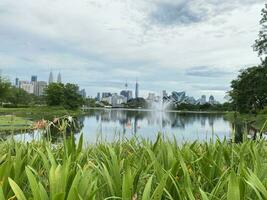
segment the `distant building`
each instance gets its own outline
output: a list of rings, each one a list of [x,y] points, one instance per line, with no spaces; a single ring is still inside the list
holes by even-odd
[[[62,83],[62,77],[60,71],[57,77],[57,83]]]
[[[165,96],[165,99],[168,95],[165,89],[164,91],[163,89],[162,94],[163,99]]]
[[[50,84],[54,82],[52,70],[49,75],[49,79],[48,83]]]
[[[203,105],[207,103],[206,99],[206,95],[202,95],[200,100],[200,104]]]
[[[128,90],[122,90],[120,93],[120,95],[125,97],[127,100],[127,101],[133,98],[132,95],[132,91]]]
[[[36,85],[36,91],[35,95],[38,96],[43,96],[44,95],[44,91],[47,86],[47,83],[44,81],[38,81]]]
[[[149,101],[156,101],[157,99],[155,93],[149,93],[147,99]]]
[[[79,94],[84,98],[86,98],[86,93],[85,89],[83,89],[79,91]]]
[[[209,103],[211,104],[215,104],[215,99],[213,95],[212,94],[209,98]]]
[[[112,96],[112,94],[108,92],[103,92],[102,95],[102,100],[103,98],[107,98],[111,96]]]
[[[101,101],[101,97],[100,92],[98,92],[96,97],[96,101]]]
[[[135,91],[135,98],[138,98],[139,96],[139,85],[137,81],[136,80]]]
[[[15,87],[18,88],[19,88],[19,78],[16,78],[15,81]]]
[[[37,82],[37,77],[38,76],[35,75],[31,76],[31,82],[34,83],[32,82]]]
[[[21,81],[20,88],[22,89],[28,93],[30,94],[34,94],[34,85],[28,82],[24,82],[22,83]]]

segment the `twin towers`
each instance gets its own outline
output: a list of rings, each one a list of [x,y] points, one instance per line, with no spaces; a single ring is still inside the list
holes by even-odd
[[[53,73],[51,70],[49,77],[49,81],[48,82],[49,84],[54,82]],[[62,81],[62,77],[60,72],[59,71],[57,78],[57,83],[61,83]]]

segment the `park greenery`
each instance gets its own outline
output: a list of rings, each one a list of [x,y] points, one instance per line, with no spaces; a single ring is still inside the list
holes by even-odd
[[[65,84],[59,83],[53,83],[49,84],[45,91],[45,98],[48,106],[62,106],[67,109],[77,109],[83,105],[84,104],[84,100],[82,96],[79,93],[79,88],[77,85],[68,83],[64,85]]]
[[[267,50],[267,3],[262,11],[262,18],[260,22],[261,26],[261,29],[259,33],[259,38],[255,41],[254,50],[258,52],[258,54],[261,58],[262,62],[260,65],[251,67],[240,71],[240,73],[236,79],[232,81],[231,86],[232,90],[229,92],[230,98],[231,96],[231,101],[235,110],[241,113],[246,113],[255,114],[259,112],[264,109],[267,105],[267,56],[266,58]]]
[[[206,200],[211,199],[215,200],[220,199],[234,200],[245,199],[267,199],[266,181],[267,143],[263,141],[246,141],[241,144],[236,144],[225,141],[220,141],[201,143],[197,142],[180,145],[174,140],[164,139],[159,135],[157,140],[153,142],[138,138],[127,140],[122,138],[112,143],[101,141],[94,145],[83,147],[83,136],[77,143],[72,135],[69,139],[64,137],[63,143],[56,146],[45,140],[27,143],[11,140],[0,143],[1,153],[0,178],[1,182],[0,189],[0,199],[37,200],[62,199],[77,199],[96,200],[100,199],[147,200],[156,200],[201,199]]]

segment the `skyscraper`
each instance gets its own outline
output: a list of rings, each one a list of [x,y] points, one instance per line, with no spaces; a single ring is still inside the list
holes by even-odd
[[[18,88],[19,88],[20,84],[19,86],[19,78],[16,78],[15,81],[15,87]]]
[[[135,98],[138,98],[139,96],[139,85],[136,79],[135,92]]]
[[[61,73],[59,71],[57,78],[57,83],[61,83],[62,81]]]
[[[37,82],[37,76],[36,75],[32,75],[31,78],[31,82]]]
[[[49,77],[49,82],[48,80],[49,84],[53,83],[54,79],[53,81],[53,74],[51,70]]]

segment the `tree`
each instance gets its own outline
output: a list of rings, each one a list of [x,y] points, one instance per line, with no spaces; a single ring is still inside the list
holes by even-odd
[[[260,22],[261,26],[261,30],[260,30],[258,39],[255,42],[254,46],[254,50],[258,52],[259,56],[262,56],[267,54],[267,4],[265,4],[265,8],[262,9],[262,14],[261,12],[262,18]],[[264,58],[264,62],[266,63],[267,62],[267,58]]]
[[[81,95],[79,93],[79,87],[77,85],[73,84],[67,83],[64,88],[64,97],[63,106],[68,109],[76,109],[83,105],[83,99]]]
[[[61,83],[52,83],[46,88],[45,93],[45,97],[47,105],[52,106],[62,106],[67,109],[76,109],[81,106],[82,106],[84,101],[83,100],[82,96],[79,93],[79,88],[77,85],[68,83],[65,85]]]
[[[0,100],[2,103],[5,99],[8,93],[11,86],[10,82],[4,78],[0,76]]]
[[[59,106],[63,104],[64,98],[64,84],[60,83],[52,83],[48,85],[48,86],[45,90],[45,97],[47,105],[52,106]]]
[[[231,86],[232,90],[229,92],[232,102],[235,107],[237,111],[244,113],[248,112],[253,113],[254,113],[264,108],[267,104],[267,66],[266,64],[262,64],[262,65],[249,68],[241,71],[237,78],[231,82]]]
[[[33,103],[34,99],[33,95],[30,94],[23,90],[24,89],[19,88],[11,87],[8,93],[6,98],[8,102],[16,106],[17,105],[21,104],[24,105],[28,105],[32,103]]]

